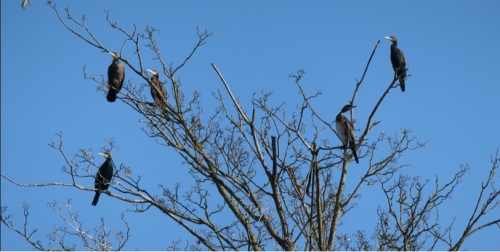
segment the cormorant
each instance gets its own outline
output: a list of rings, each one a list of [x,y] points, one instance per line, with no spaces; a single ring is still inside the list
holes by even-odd
[[[112,53],[108,53],[113,57],[113,60],[111,64],[108,68],[108,78],[109,90],[107,96],[107,101],[110,102],[114,102],[116,99],[117,94],[121,89],[124,81],[125,75],[125,71],[124,67],[120,61],[119,58],[118,54],[115,52],[110,52]]]
[[[336,120],[336,127],[338,135],[343,144],[345,148],[349,148],[352,150],[356,163],[359,163],[357,155],[356,137],[354,129],[351,123],[344,115],[344,113],[356,107],[356,106],[349,105],[345,105],[341,111],[336,117],[335,122]]]
[[[92,206],[96,206],[98,202],[100,194],[101,194],[101,190],[107,190],[110,184],[114,171],[114,165],[113,161],[109,152],[105,152],[107,153],[98,153],[101,155],[105,157],[106,161],[102,164],[97,173],[95,177],[95,189],[96,189],[94,198],[92,202]]]
[[[152,86],[150,88],[151,95],[154,100],[154,104],[157,106],[162,105],[160,106],[164,106],[166,103],[165,101],[167,96],[165,88],[163,84],[159,79],[159,73],[155,70],[151,70],[147,69],[152,75],[151,80],[150,78]]]
[[[403,53],[397,46],[398,42],[395,36],[388,36],[385,38],[393,42],[390,48],[391,52],[390,56],[393,68],[395,72],[396,78],[398,78],[402,92],[406,91],[405,90],[405,84],[406,72],[408,69],[406,65],[406,62],[405,57]]]

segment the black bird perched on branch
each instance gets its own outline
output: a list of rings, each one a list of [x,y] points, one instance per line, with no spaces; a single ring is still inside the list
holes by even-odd
[[[399,81],[402,92],[406,91],[405,90],[405,86],[406,72],[408,69],[406,65],[406,62],[405,57],[403,53],[397,46],[398,42],[395,36],[387,36],[386,38],[391,41],[392,41],[392,44],[390,48],[391,52],[390,56],[392,65],[395,72],[396,77]]]
[[[151,70],[147,69],[152,75],[151,80],[150,78],[152,86],[150,87],[151,95],[154,100],[154,104],[157,106],[162,106],[166,105],[166,98],[167,96],[165,88],[163,84],[159,79],[159,73],[155,70]]]
[[[119,58],[118,54],[115,52],[110,52],[112,53],[108,53],[113,57],[113,60],[111,64],[108,68],[108,78],[109,90],[107,96],[107,101],[110,102],[114,102],[116,99],[117,94],[121,89],[124,81],[125,75],[125,71],[124,67],[120,61]]]
[[[98,202],[100,194],[101,194],[101,190],[107,190],[110,184],[114,171],[114,165],[113,161],[109,152],[105,152],[107,153],[98,153],[101,155],[105,157],[106,161],[102,164],[97,173],[95,177],[95,189],[98,189],[94,192],[96,193],[92,202],[92,206],[96,206]]]
[[[344,146],[344,148],[348,148],[352,150],[356,163],[359,163],[357,155],[356,137],[354,129],[351,123],[344,115],[344,113],[356,107],[351,105],[345,105],[341,111],[336,117],[335,122],[336,120],[336,125],[337,133]]]

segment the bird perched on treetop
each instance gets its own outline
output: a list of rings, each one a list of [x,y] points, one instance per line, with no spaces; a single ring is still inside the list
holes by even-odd
[[[110,52],[112,53],[108,53],[113,57],[113,60],[111,64],[108,68],[108,82],[109,88],[107,96],[107,101],[110,102],[114,102],[116,99],[117,94],[121,89],[122,88],[125,76],[125,71],[124,67],[120,61],[119,58],[118,54],[115,52]]]
[[[106,161],[102,164],[97,173],[95,177],[95,189],[96,189],[94,198],[92,202],[92,206],[96,206],[98,202],[100,194],[101,194],[101,190],[107,190],[110,184],[114,171],[114,165],[113,161],[109,152],[105,152],[107,153],[98,153],[101,155],[105,157]]]
[[[346,149],[348,148],[352,150],[356,163],[359,163],[357,155],[356,137],[354,129],[351,123],[344,115],[344,113],[356,107],[351,105],[345,105],[342,109],[340,113],[335,117],[337,133],[341,141]]]
[[[391,36],[384,37],[392,42],[392,44],[390,48],[391,52],[390,56],[392,65],[395,72],[396,77],[399,81],[402,92],[406,91],[405,90],[405,84],[406,72],[408,69],[406,65],[406,62],[405,57],[403,53],[397,46],[398,42],[396,38],[397,37]]]
[[[152,86],[150,87],[151,95],[154,100],[154,104],[157,106],[162,106],[166,105],[166,100],[167,96],[165,88],[163,84],[159,79],[159,73],[155,70],[151,70],[147,69],[152,75],[151,80],[150,78]]]

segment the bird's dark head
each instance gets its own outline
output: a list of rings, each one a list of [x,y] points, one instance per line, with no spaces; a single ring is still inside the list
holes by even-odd
[[[106,153],[99,153],[99,155],[101,155],[107,159],[111,159],[111,154],[108,152],[104,152]]]
[[[155,76],[158,76],[159,75],[157,71],[156,70],[152,70],[148,69],[146,70],[148,71]]]
[[[346,105],[343,107],[341,112],[344,113],[351,110],[352,109],[356,107],[357,106],[350,105]]]
[[[119,57],[117,53],[115,52],[111,52],[109,53],[114,59],[118,59]]]
[[[397,40],[396,37],[392,36],[386,36],[385,38],[391,41],[395,44],[397,44]]]

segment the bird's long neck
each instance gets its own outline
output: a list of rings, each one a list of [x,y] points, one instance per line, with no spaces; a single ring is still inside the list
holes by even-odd
[[[336,118],[337,123],[338,122],[342,122],[341,121],[345,120],[344,112],[342,112],[338,114]]]
[[[113,160],[110,158],[109,157],[106,161],[106,163],[112,167],[114,166]]]

